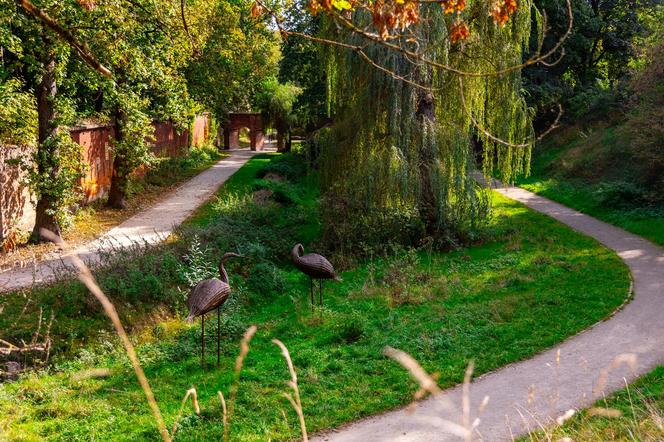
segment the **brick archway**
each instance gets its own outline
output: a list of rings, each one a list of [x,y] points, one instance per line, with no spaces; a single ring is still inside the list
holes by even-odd
[[[228,116],[228,122],[224,128],[224,149],[235,149],[240,148],[239,141],[239,133],[240,129],[245,127],[249,129],[250,143],[251,150],[262,150],[264,142],[264,125],[261,113],[230,113]]]

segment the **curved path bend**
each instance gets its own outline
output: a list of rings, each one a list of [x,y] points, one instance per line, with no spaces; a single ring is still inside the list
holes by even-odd
[[[512,364],[477,378],[470,385],[470,423],[478,416],[478,409],[485,396],[489,396],[489,402],[479,417],[480,422],[472,439],[488,441],[505,441],[550,424],[571,409],[577,409],[591,405],[595,399],[618,389],[664,362],[664,250],[649,241],[520,188],[510,187],[496,187],[498,192],[597,240],[617,253],[630,269],[633,280],[634,298],[612,317],[565,341],[561,344],[528,360]],[[420,403],[414,412],[401,409],[365,419],[340,429],[318,435],[313,441],[396,441],[400,442],[461,440],[446,429],[445,421],[462,423],[462,387],[458,386],[445,391],[438,398],[430,398]],[[636,360],[631,368],[625,361]]]
[[[262,152],[246,150],[225,151],[231,154],[181,185],[169,196],[152,207],[140,212],[107,232],[97,239],[81,246],[69,253],[39,262],[31,267],[7,270],[0,273],[0,293],[30,287],[36,284],[46,283],[53,280],[57,274],[73,266],[68,255],[76,253],[87,262],[94,264],[99,258],[101,252],[105,249],[125,248],[134,244],[156,244],[168,238],[175,228],[185,220],[201,205],[214,195],[221,185],[253,156]]]

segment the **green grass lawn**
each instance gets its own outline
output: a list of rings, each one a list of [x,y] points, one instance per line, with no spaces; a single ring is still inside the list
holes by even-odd
[[[320,227],[316,209],[318,193],[315,174],[303,177],[301,165],[291,156],[264,154],[254,157],[227,182],[215,199],[200,209],[175,240],[141,256],[107,257],[107,269],[96,274],[129,328],[169,428],[173,425],[186,390],[195,386],[203,412],[197,417],[188,404],[179,425],[177,440],[219,439],[223,432],[217,390],[228,397],[240,337],[250,324],[259,327],[243,368],[230,432],[233,440],[286,440],[299,437],[297,417],[282,393],[287,391],[288,369],[272,338],[280,339],[289,347],[298,377],[305,417],[310,433],[409,403],[417,387],[402,368],[380,353],[386,344],[410,353],[446,387],[460,382],[469,360],[475,361],[477,375],[535,354],[603,319],[625,300],[629,284],[628,271],[616,255],[594,241],[495,193],[493,215],[482,243],[449,253],[404,250],[342,271],[343,282],[326,284],[325,307],[312,315],[307,294],[309,282],[287,261],[292,244],[302,241],[308,251],[316,248]],[[0,440],[156,440],[158,436],[147,405],[126,358],[97,305],[79,284],[63,281],[52,287],[0,297],[0,330],[13,340],[30,337],[40,310],[56,315],[51,331],[56,355],[48,368],[0,385]],[[213,274],[220,251],[237,250],[249,258],[228,263],[234,293],[222,311],[222,369],[214,370],[216,317],[206,322],[207,371],[199,367],[200,324],[186,325],[184,301],[190,283]],[[93,367],[109,368],[110,375],[99,378],[79,378],[74,374]],[[288,179],[279,183],[258,178],[268,169]],[[253,203],[252,192],[269,190],[270,199],[261,203]]]
[[[635,197],[631,193],[629,183],[635,180],[630,176],[629,165],[623,164],[605,164],[606,150],[615,149],[615,145],[622,142],[614,133],[612,127],[594,131],[585,137],[579,136],[570,137],[566,132],[537,147],[533,158],[530,176],[516,181],[519,186],[648,239],[664,247],[664,207],[644,206],[634,202]]]
[[[527,441],[543,441],[560,440],[567,437],[577,441],[659,441],[664,440],[664,366],[660,366],[634,383],[608,397],[597,402],[592,409],[582,411],[571,419],[562,426],[546,433],[542,432],[535,433],[522,440]]]

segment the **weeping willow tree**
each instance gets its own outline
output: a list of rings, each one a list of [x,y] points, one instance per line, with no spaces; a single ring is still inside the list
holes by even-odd
[[[322,189],[329,202],[326,223],[334,233],[329,240],[343,243],[343,235],[355,235],[347,229],[334,230],[340,223],[361,220],[359,230],[384,229],[386,234],[400,237],[409,228],[399,225],[399,220],[408,223],[417,220],[415,231],[405,236],[408,242],[430,236],[441,244],[468,237],[487,216],[489,209],[489,192],[474,179],[475,163],[479,156],[485,176],[497,172],[503,180],[510,181],[519,173],[528,172],[533,132],[531,121],[533,114],[522,97],[520,69],[510,68],[522,64],[531,36],[531,22],[540,23],[538,14],[529,1],[522,1],[505,26],[498,26],[486,12],[487,4],[480,1],[469,4],[465,11],[472,20],[468,25],[469,36],[463,42],[454,37],[455,21],[437,4],[419,4],[419,22],[412,27],[408,38],[398,42],[399,50],[376,41],[370,42],[360,33],[330,25],[324,38],[344,42],[341,46],[328,47],[330,98],[336,121],[330,132],[323,137],[320,162]],[[350,19],[359,30],[369,24],[372,17],[364,11],[355,11]],[[427,62],[414,58],[413,53],[426,54]]]

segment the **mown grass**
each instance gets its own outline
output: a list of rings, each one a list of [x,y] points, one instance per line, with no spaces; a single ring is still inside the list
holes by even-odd
[[[308,280],[291,267],[287,256],[294,242],[303,242],[307,250],[315,249],[320,227],[316,211],[318,194],[315,175],[306,176],[294,156],[257,155],[229,180],[216,199],[203,207],[182,230],[178,240],[139,257],[108,258],[111,267],[97,276],[132,331],[143,364],[170,429],[186,389],[196,387],[202,409],[201,417],[187,409],[177,434],[179,440],[219,439],[223,432],[217,390],[228,396],[239,337],[250,324],[259,326],[244,366],[230,432],[233,440],[285,440],[299,437],[298,419],[283,395],[290,375],[273,337],[287,344],[297,371],[307,425],[311,432],[328,428],[408,403],[416,387],[403,369],[380,353],[385,344],[412,353],[428,371],[438,373],[442,387],[460,383],[469,360],[475,361],[477,375],[532,355],[601,320],[624,301],[629,285],[628,272],[617,256],[590,239],[501,196],[494,195],[494,214],[482,243],[450,253],[399,250],[342,272],[343,282],[326,284],[325,307],[312,315],[308,299]],[[39,305],[50,305],[56,315],[53,331],[60,354],[48,370],[24,375],[19,381],[0,385],[0,429],[9,440],[156,440],[158,434],[127,359],[94,302],[78,284],[63,283],[2,298],[4,312],[0,316],[0,331],[19,314],[27,298],[32,301],[22,317],[34,319]],[[216,319],[207,320],[208,370],[200,368],[199,352],[200,326],[183,324],[184,300],[190,282],[212,274],[221,250],[237,250],[250,258],[229,264],[234,294],[222,310],[222,369],[213,370]],[[77,379],[74,374],[94,366],[111,369],[108,377]],[[252,192],[268,188],[273,192],[270,202],[253,204]],[[290,179],[279,183],[259,178],[266,167]],[[10,331],[11,337],[29,336],[29,327]]]
[[[636,180],[634,175],[638,173],[628,156],[612,154],[612,151],[623,149],[626,141],[616,134],[614,127],[605,127],[586,133],[578,128],[567,129],[536,148],[533,158],[530,176],[516,181],[519,186],[641,236],[664,246],[664,206],[643,201],[640,190],[633,184]]]
[[[562,426],[545,433],[540,431],[522,439],[528,441],[540,441],[561,440],[566,437],[576,441],[625,441],[629,440],[644,441],[664,441],[664,366],[660,366],[634,383],[606,398],[598,401],[593,408],[583,411],[568,421]]]

